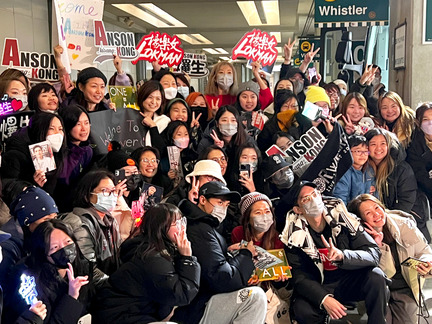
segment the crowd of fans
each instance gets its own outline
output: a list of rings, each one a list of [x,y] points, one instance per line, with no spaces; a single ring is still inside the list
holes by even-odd
[[[142,135],[145,145],[127,154],[115,140],[110,143],[108,154],[95,155],[90,139],[92,113],[116,108],[106,96],[106,85],[135,86],[132,77],[124,72],[119,57],[113,58],[117,72],[109,79],[97,68],[89,67],[79,72],[74,84],[60,62],[61,46],[54,49],[61,82],[32,84],[19,70],[9,69],[0,74],[0,92],[23,103],[22,111],[34,111],[29,125],[18,130],[5,141],[1,157],[2,199],[0,209],[2,316],[4,323],[77,323],[80,319],[100,323],[149,323],[153,322],[198,323],[279,323],[269,306],[269,291],[273,291],[287,307],[286,316],[297,323],[324,323],[329,319],[340,319],[346,315],[346,306],[364,300],[369,323],[417,323],[418,308],[422,306],[421,287],[425,278],[432,275],[432,251],[428,244],[431,238],[426,226],[432,197],[432,102],[421,103],[415,110],[408,107],[397,93],[384,90],[379,67],[371,64],[351,86],[341,79],[325,84],[318,78],[309,79],[305,72],[317,51],[308,53],[299,69],[290,65],[294,42],[288,42],[279,78],[272,92],[258,62],[252,62],[253,80],[239,84],[234,66],[226,61],[213,65],[204,93],[194,91],[187,75],[173,73],[154,62],[153,78],[139,85],[137,99],[142,119]],[[328,193],[315,180],[293,171],[294,160],[285,152],[313,126],[326,138],[340,130],[340,139],[348,144],[349,165],[339,165],[335,185]],[[293,278],[282,275],[269,282],[260,282],[252,276],[257,252],[256,246],[268,250],[284,248]],[[32,277],[37,291],[28,306],[23,296],[22,273]],[[320,118],[311,119],[302,114],[308,103],[320,108]],[[179,153],[178,166],[173,167],[169,147],[176,147]],[[419,262],[410,268],[400,264],[410,257]],[[38,143],[48,141],[52,157]],[[281,151],[269,156],[267,151],[273,145]]]

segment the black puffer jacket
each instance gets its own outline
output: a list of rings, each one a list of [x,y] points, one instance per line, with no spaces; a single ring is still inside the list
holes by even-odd
[[[93,322],[106,324],[111,323],[122,323],[126,324],[145,323],[164,320],[171,312],[174,306],[188,305],[197,294],[200,282],[200,266],[194,256],[184,256],[178,255],[171,260],[160,253],[153,253],[144,259],[135,256],[129,261],[122,265],[120,269],[110,276],[108,284],[99,291],[96,305],[97,311],[93,313]],[[146,244],[144,235],[139,235],[140,240]]]
[[[197,296],[189,306],[183,307],[176,309],[173,319],[176,322],[192,324],[199,322],[203,315],[207,301],[215,294],[231,292],[246,287],[254,269],[251,251],[242,248],[234,258],[228,254],[226,240],[215,230],[220,223],[216,218],[204,212],[188,200],[184,200],[180,203],[179,207],[183,214],[188,219],[187,232],[187,236],[191,243],[193,253],[197,258],[202,268],[201,275],[201,286]]]

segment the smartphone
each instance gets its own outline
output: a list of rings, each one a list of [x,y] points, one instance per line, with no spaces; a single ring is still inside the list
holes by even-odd
[[[125,170],[123,169],[119,169],[114,171],[114,176],[115,182],[114,184],[116,185],[122,181],[126,178],[125,174]]]
[[[310,83],[313,83],[314,80],[316,83],[317,78],[316,80],[317,72],[315,67],[311,67],[313,68],[308,68],[308,78]],[[315,76],[315,80],[313,79]]]
[[[410,257],[409,257],[400,264],[403,266],[405,266],[410,268],[416,270],[417,266],[421,264],[422,264],[425,266],[429,265],[428,264],[426,261],[422,261],[418,259]]]
[[[308,101],[305,104],[305,106],[302,112],[303,115],[313,121],[318,121],[318,119],[327,119],[327,117],[323,112],[323,108],[320,107]]]
[[[240,167],[240,177],[242,177],[242,175],[243,175],[249,178],[250,176],[251,168],[250,164],[241,164]]]

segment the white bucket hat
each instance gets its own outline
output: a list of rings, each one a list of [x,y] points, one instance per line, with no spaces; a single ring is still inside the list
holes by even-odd
[[[203,175],[212,176],[220,181],[225,185],[226,185],[226,181],[225,181],[221,172],[221,168],[219,164],[215,161],[211,160],[201,160],[196,163],[194,169],[190,174],[186,175],[185,180],[189,183],[191,183],[191,177],[198,176],[196,177]]]

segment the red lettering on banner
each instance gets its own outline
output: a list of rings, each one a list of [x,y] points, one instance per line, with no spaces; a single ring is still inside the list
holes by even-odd
[[[19,56],[18,43],[18,39],[13,39],[7,38],[5,39],[2,63],[3,66],[10,66],[8,65],[16,66],[20,66]]]
[[[105,30],[103,22],[99,20],[95,20],[94,22],[95,36],[95,45],[98,46],[103,45],[107,46],[108,44],[108,42],[106,36]]]
[[[232,57],[233,61],[239,57],[244,57],[253,61],[260,61],[262,66],[271,65],[276,61],[278,53],[276,49],[277,41],[275,36],[270,36],[268,33],[255,29],[251,32],[246,33],[233,49],[233,53]]]
[[[166,64],[169,66],[179,65],[183,59],[184,53],[183,49],[180,47],[181,43],[179,38],[176,36],[172,36],[172,37],[165,33],[161,34],[158,32],[153,32],[148,35],[144,36],[141,40],[136,49],[139,54],[138,58],[131,63],[136,64],[139,60],[143,60],[151,62],[156,61],[161,65]]]
[[[32,78],[37,79],[38,79],[38,70],[37,68],[33,68],[32,71]]]

